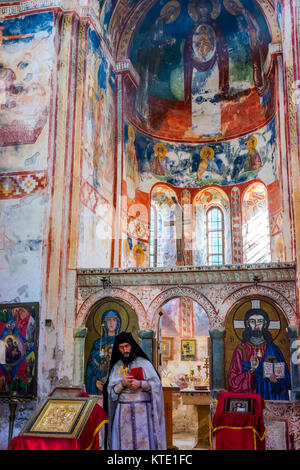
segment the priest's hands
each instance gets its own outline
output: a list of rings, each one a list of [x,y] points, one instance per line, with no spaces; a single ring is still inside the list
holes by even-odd
[[[129,388],[130,390],[134,391],[138,389],[140,385],[140,381],[135,379],[131,376],[124,376],[123,380],[123,384],[124,386]]]

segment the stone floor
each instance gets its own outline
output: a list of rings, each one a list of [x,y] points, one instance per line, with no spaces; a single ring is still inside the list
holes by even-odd
[[[174,434],[173,435],[173,445],[177,447],[179,451],[180,450],[190,450],[194,449],[195,444],[195,440],[194,435],[190,435],[185,433],[178,433]],[[198,448],[198,447],[194,450],[208,450],[204,448]]]

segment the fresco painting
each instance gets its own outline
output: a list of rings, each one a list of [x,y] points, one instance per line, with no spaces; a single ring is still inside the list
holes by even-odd
[[[13,392],[21,396],[32,397],[36,395],[37,375],[37,351],[38,319],[39,307],[37,303],[31,304],[24,304],[4,304],[0,305],[0,336],[1,344],[5,344],[5,363],[0,363],[0,396],[8,396]]]
[[[38,170],[46,167],[47,157],[45,141],[48,133],[48,120],[50,101],[50,83],[53,66],[53,11],[48,13],[27,15],[23,18],[8,19],[1,22],[0,35],[0,90],[1,108],[0,117],[1,121],[0,132],[0,167],[2,171]]]
[[[11,283],[0,293],[0,302],[18,302],[22,301],[27,302],[37,298],[37,294],[41,289],[41,264],[43,232],[43,212],[46,202],[46,196],[44,191],[38,190],[34,194],[18,199],[1,200],[0,219],[0,278],[1,282],[9,278]],[[30,282],[23,280],[30,279]]]
[[[127,85],[125,95],[126,113],[131,122],[137,127],[158,138],[170,138],[182,141],[199,142],[209,138],[232,138],[248,132],[254,127],[262,127],[275,115],[275,103],[271,92],[274,82],[274,72],[271,66],[267,76],[268,46],[271,40],[266,21],[253,2],[247,2],[244,7],[239,0],[211,1],[188,2],[178,1],[158,2],[151,7],[132,38],[129,53],[129,57],[139,76],[138,86]]]
[[[85,121],[84,134],[83,176],[99,193],[103,195],[110,201],[112,197],[112,190],[114,175],[114,120],[115,115],[114,102],[114,90],[115,76],[108,62],[101,51],[100,40],[97,34],[90,28],[88,32],[87,57],[86,86]]]
[[[138,189],[149,193],[154,183],[166,182],[176,187],[199,187],[210,184],[226,185],[240,183],[259,178],[266,184],[270,184],[277,179],[277,165],[278,157],[275,142],[276,131],[275,126],[275,118],[270,123],[260,130],[242,137],[228,141],[194,145],[158,141],[143,134],[135,129],[134,152],[137,160],[136,167],[140,173],[136,178],[135,190]],[[124,132],[125,137],[124,150],[125,156],[129,145],[128,128],[134,129],[127,121]]]

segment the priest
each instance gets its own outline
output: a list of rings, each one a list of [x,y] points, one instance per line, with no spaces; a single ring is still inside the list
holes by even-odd
[[[106,441],[108,450],[161,450],[166,449],[166,441],[163,394],[159,375],[146,355],[133,338],[131,333],[122,332],[115,338],[107,381],[103,388],[104,402],[104,407],[108,414],[108,421]]]

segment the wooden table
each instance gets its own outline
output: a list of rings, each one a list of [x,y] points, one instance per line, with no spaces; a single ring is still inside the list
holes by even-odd
[[[177,387],[167,387],[163,386],[164,406],[165,417],[166,431],[166,435],[167,449],[177,449],[177,447],[173,445],[173,419],[172,415],[173,407],[172,393],[175,392],[179,392],[181,388]]]
[[[211,402],[210,390],[205,390],[183,389],[180,392],[182,397],[182,401],[183,405],[191,405],[195,407],[197,414],[198,425],[196,437],[195,441],[196,443],[195,448],[207,449],[210,447],[209,432],[210,400]]]

